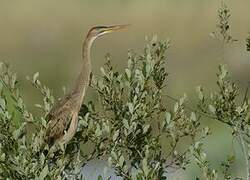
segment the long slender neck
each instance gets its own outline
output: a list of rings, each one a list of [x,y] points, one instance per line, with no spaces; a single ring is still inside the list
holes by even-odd
[[[93,45],[94,38],[92,37],[90,37],[86,36],[88,37],[84,40],[82,50],[82,54],[83,62],[81,70],[76,81],[75,85],[73,89],[73,93],[77,96],[77,101],[78,99],[79,104],[82,104],[83,99],[87,88],[89,84],[91,69],[91,54],[90,54],[92,43]]]

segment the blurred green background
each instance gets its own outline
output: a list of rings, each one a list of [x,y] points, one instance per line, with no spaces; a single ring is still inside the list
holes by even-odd
[[[250,53],[245,50],[245,40],[250,31],[249,12],[250,0],[232,0],[227,2],[232,14],[231,23],[233,37],[239,40],[232,46],[226,48],[224,61],[221,57],[221,45],[208,35],[216,30],[217,18],[217,11],[220,4],[219,0],[131,0],[76,0],[72,1],[66,0],[25,0],[21,1],[15,0],[0,0],[0,59],[10,63],[22,82],[22,91],[31,111],[37,111],[32,107],[36,103],[40,103],[39,94],[25,80],[26,75],[31,75],[39,71],[42,82],[51,88],[57,97],[63,94],[62,86],[70,87],[73,83],[81,64],[81,44],[89,28],[95,25],[126,24],[132,25],[125,31],[108,35],[98,40],[92,50],[93,71],[98,74],[100,68],[104,62],[104,57],[108,52],[112,55],[113,63],[117,68],[122,69],[126,63],[127,49],[133,49],[138,52],[142,51],[145,44],[145,36],[152,36],[157,33],[159,39],[171,39],[172,46],[168,53],[168,59],[167,66],[169,73],[167,90],[169,94],[178,97],[185,92],[192,99],[196,86],[201,84],[208,87],[211,91],[215,86],[217,66],[221,63],[226,64],[234,80],[243,90],[250,78]],[[230,131],[221,125],[208,121],[216,132],[209,138],[208,155],[215,166],[219,166],[219,160],[223,160],[225,153],[230,153],[231,144]],[[239,174],[243,164],[238,160],[235,169]],[[90,91],[87,99],[92,99]]]

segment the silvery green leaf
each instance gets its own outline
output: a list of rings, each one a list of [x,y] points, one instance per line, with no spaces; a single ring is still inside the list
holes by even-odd
[[[226,76],[228,72],[227,71],[224,65],[220,65],[219,67],[220,71],[220,73],[219,77],[222,79],[224,79]]]
[[[127,119],[123,119],[123,124],[125,127],[125,128],[129,130],[130,128],[129,124]]]
[[[145,153],[145,157],[148,158],[149,156],[150,151],[149,150],[149,145],[145,145],[145,150],[146,148]]]
[[[196,121],[197,119],[196,114],[193,112],[192,111],[190,117],[191,121]]]
[[[147,133],[150,127],[149,123],[147,126],[146,124],[143,128],[143,134]]]
[[[123,156],[121,155],[119,159],[119,166],[122,167],[123,167],[124,163],[124,159],[125,160]]]
[[[201,86],[198,86],[197,89],[199,101],[200,99],[202,101],[204,99],[203,90]]]
[[[9,79],[11,78],[7,75],[5,75],[3,79],[6,84],[9,84]]]
[[[5,161],[5,157],[6,157],[5,153],[2,153],[0,157],[0,161],[4,162]]]
[[[201,141],[200,143],[199,141],[195,143],[194,146],[195,149],[199,149],[201,145]]]
[[[208,108],[209,108],[210,112],[214,114],[216,113],[216,110],[214,106],[210,104]]]
[[[150,74],[151,70],[151,66],[148,64],[146,64],[146,76],[147,78]]]
[[[210,129],[209,127],[205,127],[204,130],[204,134],[206,137],[209,133]]]
[[[206,153],[202,152],[200,155],[200,156],[203,161],[206,160],[206,155],[207,157]]]
[[[98,138],[99,137],[102,135],[102,132],[99,124],[98,123],[96,127],[95,134]]]
[[[127,62],[128,67],[130,70],[132,63],[131,56],[131,52],[129,52],[129,58]]]
[[[124,165],[122,169],[123,169],[123,171],[127,173],[129,170],[128,166],[126,165]]]
[[[44,180],[47,175],[48,175],[49,171],[48,165],[46,165],[41,172],[37,180]]]
[[[87,128],[88,126],[88,122],[85,118],[83,119],[82,119],[81,123],[83,126],[83,127]]]
[[[213,179],[218,179],[217,175],[218,177],[217,172],[217,171],[213,169],[212,172]]]
[[[4,64],[3,62],[0,62],[0,72],[4,71],[3,70]]]
[[[216,33],[215,32],[212,32],[208,35],[211,37],[215,39],[216,37]]]
[[[64,95],[66,94],[67,90],[65,86],[62,86],[62,90]],[[93,79],[93,76],[91,80],[93,81],[94,77]]]
[[[181,97],[179,101],[180,105],[183,105],[187,97],[186,93],[185,95],[184,93],[183,97]]]
[[[113,136],[113,141],[116,141],[117,137],[118,139],[119,134],[119,130],[116,130]]]
[[[47,125],[47,123],[45,119],[43,118],[41,118],[41,123],[43,127],[46,127]]]
[[[243,110],[241,106],[238,106],[236,109],[237,114],[238,113],[241,113]]]
[[[111,132],[110,131],[110,126],[108,124],[104,123],[103,126],[103,131],[107,133]]]
[[[45,155],[42,153],[41,152],[40,159],[40,163],[43,164],[44,164],[45,160]]]
[[[61,167],[63,166],[63,159],[59,159],[61,160],[57,161],[58,166]],[[60,143],[59,145],[61,145]]]
[[[16,82],[17,76],[15,72],[13,75],[12,73],[11,79],[10,86],[13,90],[14,89]]]
[[[177,102],[176,104],[175,102],[174,109],[175,114],[177,112],[179,107],[179,103]]]
[[[23,99],[22,98],[18,98],[17,106],[22,109],[24,104],[23,101]]]
[[[5,109],[6,104],[5,100],[1,97],[0,98],[0,105],[1,109]]]
[[[42,105],[38,104],[35,104],[35,108],[36,107],[40,109],[42,109]]]
[[[125,69],[125,72],[128,80],[130,80],[131,76],[131,70],[127,69]]]
[[[166,121],[164,119],[161,124],[161,130],[164,130],[166,123]]]
[[[13,138],[17,140],[19,137],[21,133],[21,128],[18,129],[15,130],[15,132],[14,130],[12,134]]]
[[[36,72],[33,76],[33,82],[35,83],[37,80],[39,76],[39,72]]]
[[[106,73],[104,68],[102,67],[101,66],[100,70],[102,74],[102,75],[106,76]]]
[[[168,112],[166,112],[165,115],[165,122],[168,124],[170,124],[171,118],[171,114]]]
[[[151,42],[153,44],[157,42],[158,38],[156,34],[154,34]]]
[[[116,152],[112,151],[111,152],[111,156],[116,160],[117,160],[117,156]]]
[[[127,103],[129,110],[130,113],[133,114],[134,108],[132,103]]]
[[[3,89],[3,85],[1,81],[0,82],[0,94],[2,90]]]
[[[135,74],[138,78],[138,76],[141,76],[142,72],[141,74],[141,70],[137,69],[135,70]]]
[[[174,150],[173,154],[175,155],[173,156],[177,156],[179,154],[177,150]]]

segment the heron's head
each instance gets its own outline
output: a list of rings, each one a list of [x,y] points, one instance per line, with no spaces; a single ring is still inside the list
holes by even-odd
[[[89,34],[88,32],[88,36],[93,37],[91,38],[96,38],[105,34],[113,32],[118,31],[127,27],[129,25],[116,25],[112,26],[96,26],[90,29]]]

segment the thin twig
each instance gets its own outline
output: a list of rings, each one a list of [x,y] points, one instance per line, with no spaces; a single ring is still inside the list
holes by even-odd
[[[195,112],[203,116],[213,119],[218,119],[216,117],[204,112],[200,111],[198,111],[198,110],[188,106],[184,106],[191,111]],[[162,95],[176,102],[180,102],[179,101],[178,99],[171,96],[167,94],[164,94]]]
[[[249,180],[250,180],[250,169],[249,165],[250,161],[249,163],[248,150],[246,148],[245,142],[242,136],[242,132],[240,130],[239,132],[239,136],[238,134],[239,140],[239,142],[241,146],[243,154],[245,159],[246,169],[246,179]],[[250,85],[250,81],[249,81],[246,89],[242,103],[242,107],[243,106],[247,99],[249,87]]]
[[[241,131],[240,131],[238,136],[239,138],[239,142],[241,145],[243,153],[245,159],[246,169],[246,180],[250,180],[250,173],[249,162],[248,151],[247,151],[245,143],[243,138],[242,135]]]
[[[248,95],[249,88],[250,84],[250,80],[247,85],[246,89],[242,103],[242,107],[243,106],[247,99]]]

